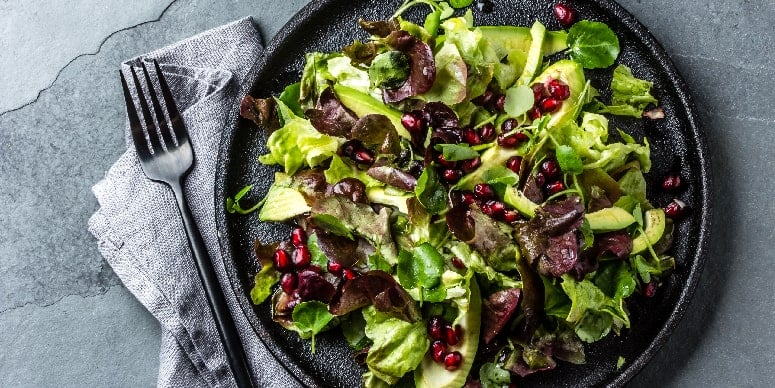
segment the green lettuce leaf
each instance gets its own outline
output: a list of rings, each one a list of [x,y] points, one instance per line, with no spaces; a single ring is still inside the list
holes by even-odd
[[[430,344],[423,321],[410,323],[377,311],[372,305],[361,310],[366,323],[365,332],[367,337],[373,341],[366,359],[366,364],[373,375],[389,384],[396,384],[403,375],[417,368],[424,357]]]
[[[447,197],[445,189],[441,184],[435,169],[430,167],[425,169],[418,180],[415,190],[417,198],[424,208],[431,214],[437,214],[446,209],[446,201]]]
[[[325,135],[317,131],[308,120],[295,116],[285,104],[278,100],[278,107],[290,116],[284,121],[284,126],[271,134],[266,143],[269,153],[259,157],[259,161],[264,164],[280,164],[288,175],[292,175],[301,168],[305,166],[313,167],[317,166],[334,155],[343,139]]]
[[[386,186],[385,184],[373,178],[366,173],[366,171],[361,170],[356,167],[349,164],[343,159],[335,154],[332,157],[329,167],[324,171],[324,175],[328,183],[333,185],[345,178],[355,178],[363,182],[367,188],[380,187]]]
[[[317,301],[303,302],[295,306],[292,314],[292,318],[295,326],[298,331],[303,334],[310,335],[312,339],[311,348],[313,354],[315,351],[315,335],[324,330],[334,317],[328,310],[327,304]]]
[[[465,100],[467,92],[466,90],[468,74],[466,65],[457,48],[454,43],[449,42],[445,42],[439,51],[435,54],[436,74],[436,78],[432,87],[429,91],[419,96],[427,101],[439,101],[449,105],[457,104]]]
[[[254,276],[255,284],[250,293],[252,302],[256,305],[263,303],[271,294],[271,287],[279,281],[280,275],[275,269],[271,261],[262,263],[262,269]]]
[[[616,115],[629,116],[640,118],[647,105],[652,103],[657,104],[658,100],[650,94],[654,83],[634,77],[630,68],[624,65],[618,65],[614,70],[611,84],[612,96],[610,105],[599,109],[599,113],[607,113]]]

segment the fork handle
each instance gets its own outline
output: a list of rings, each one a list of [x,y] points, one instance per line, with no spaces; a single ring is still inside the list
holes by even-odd
[[[209,305],[232,372],[238,387],[253,387],[244,350],[237,330],[211,260],[182,190],[181,181],[170,184],[176,198],[198,273],[204,289],[207,301]]]

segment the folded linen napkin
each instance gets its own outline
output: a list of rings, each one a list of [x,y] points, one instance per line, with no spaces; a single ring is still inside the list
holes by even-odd
[[[100,251],[124,284],[159,321],[162,329],[158,385],[167,387],[234,386],[233,379],[192,258],[179,213],[171,190],[165,185],[148,180],[141,169],[127,124],[125,128],[127,150],[92,189],[101,207],[89,220],[89,230],[97,238]],[[246,296],[233,294],[219,250],[214,212],[214,184],[219,142],[223,131],[235,125],[240,100],[248,90],[255,75],[256,65],[263,49],[260,37],[250,18],[245,18],[123,63],[122,70],[156,58],[159,62],[187,126],[195,154],[194,168],[186,180],[184,190],[231,308],[257,387],[293,387],[299,384],[271,355],[254,333],[247,319],[242,314],[236,298]]]

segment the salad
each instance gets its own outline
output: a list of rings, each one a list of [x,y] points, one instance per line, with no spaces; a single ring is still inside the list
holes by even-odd
[[[273,184],[262,201],[245,210],[241,202],[251,185],[226,200],[229,213],[256,214],[262,222],[286,222],[294,225],[287,241],[255,241],[255,254],[261,264],[251,295],[253,302],[271,308],[274,322],[310,341],[310,351],[315,353],[315,336],[328,331],[341,333],[352,348],[354,359],[364,366],[363,386],[504,387],[530,374],[585,362],[584,345],[630,329],[629,303],[635,295],[650,297],[676,264],[670,253],[673,221],[687,209],[680,200],[659,209],[648,201],[644,176],[651,167],[649,142],[608,126],[612,114],[634,120],[657,120],[665,116],[651,92],[652,82],[636,78],[628,67],[615,63],[620,49],[617,35],[604,23],[578,19],[571,8],[557,3],[554,13],[567,30],[550,31],[538,20],[531,26],[476,26],[471,10],[455,13],[455,8],[467,8],[473,1],[406,0],[390,20],[358,22],[371,37],[332,53],[308,52],[300,81],[287,86],[280,95],[264,99],[245,96],[240,113],[270,133],[260,163],[279,167]],[[584,69],[605,69],[612,75],[610,85],[592,85]],[[422,24],[401,15],[418,4],[429,10]],[[681,186],[680,175],[666,178],[665,190]]]

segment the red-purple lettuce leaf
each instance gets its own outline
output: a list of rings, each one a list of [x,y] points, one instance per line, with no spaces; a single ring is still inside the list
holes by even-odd
[[[305,111],[305,115],[310,121],[313,127],[319,132],[330,136],[345,137],[349,137],[350,132],[357,120],[357,116],[348,109],[340,102],[331,88],[329,87],[322,92],[317,102],[316,108]]]
[[[361,19],[360,18],[359,23],[360,27],[368,33],[377,37],[384,38],[391,34],[391,33],[400,29],[400,25],[397,19],[394,18],[389,20],[369,21]]]
[[[276,108],[276,102],[273,98],[261,99],[257,99],[249,95],[246,95],[241,102],[240,111],[240,116],[241,116],[252,121],[257,125],[265,129],[270,132],[280,127],[279,118],[275,108]]]
[[[395,49],[404,53],[409,58],[410,68],[409,78],[399,87],[395,89],[387,89],[383,90],[383,100],[387,103],[399,102],[407,98],[424,93],[431,89],[436,77],[436,69],[434,55],[430,46],[403,30],[394,31],[386,38],[386,42]]]
[[[410,296],[395,280],[393,276],[383,271],[373,270],[345,283],[341,293],[331,302],[330,311],[335,315],[343,315],[373,303],[376,310],[390,315],[408,322],[418,322],[422,317],[416,302]]]
[[[362,117],[357,120],[352,127],[350,138],[361,141],[367,147],[377,151],[381,154],[390,154],[397,155],[401,152],[400,138],[395,127],[387,116],[379,114],[370,114]]]
[[[414,191],[417,184],[417,178],[406,172],[395,167],[386,165],[384,166],[377,166],[375,165],[368,169],[366,174],[379,181],[400,189],[411,192]]]
[[[575,234],[583,220],[584,210],[579,197],[573,196],[563,201],[547,204],[537,210],[534,219],[515,225],[515,234],[523,256],[529,264],[535,268],[539,274],[546,276],[559,276],[567,272],[572,268],[578,257],[578,244]]]
[[[626,231],[616,231],[603,234],[596,235],[593,246],[587,249],[582,252],[579,259],[575,264],[572,271],[573,276],[578,280],[582,280],[589,273],[596,271],[598,267],[598,260],[604,256],[613,256],[620,259],[626,259],[629,255],[632,249],[632,239]]]
[[[446,217],[447,226],[452,234],[460,240],[470,245],[483,256],[489,265],[498,271],[506,271],[516,269],[516,249],[512,238],[499,227],[496,221],[482,213],[478,207],[474,206],[467,208],[463,206],[457,206],[448,211]]]
[[[501,331],[511,318],[518,305],[521,295],[521,289],[513,288],[498,291],[492,294],[483,301],[481,336],[486,344],[490,343]]]
[[[301,301],[307,301],[314,300],[326,303],[330,302],[336,293],[336,289],[333,284],[329,282],[321,275],[316,272],[309,270],[304,270],[298,274],[298,283],[297,292]]]

